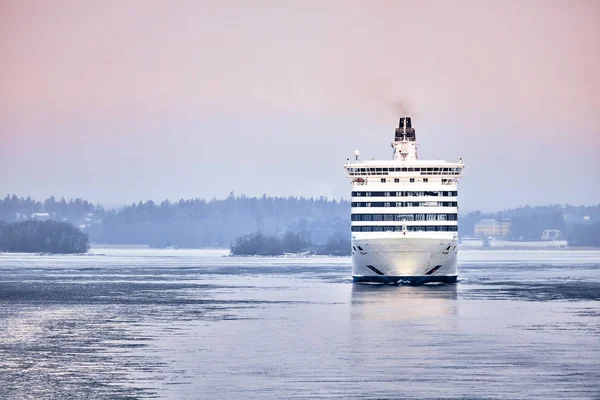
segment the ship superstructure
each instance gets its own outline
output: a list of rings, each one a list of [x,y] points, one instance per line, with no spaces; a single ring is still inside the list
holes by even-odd
[[[457,183],[464,166],[462,159],[455,163],[439,160],[419,160],[417,154],[416,133],[410,117],[401,117],[394,136],[392,160],[377,160],[359,161],[357,150],[355,162],[348,160],[344,166],[352,183],[351,214],[353,278],[355,282],[410,283],[443,282],[452,283],[457,281],[458,207]]]

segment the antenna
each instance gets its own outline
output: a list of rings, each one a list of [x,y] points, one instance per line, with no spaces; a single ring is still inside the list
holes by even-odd
[[[359,150],[355,150],[354,153],[356,162],[357,160],[358,162],[359,153],[360,155]]]

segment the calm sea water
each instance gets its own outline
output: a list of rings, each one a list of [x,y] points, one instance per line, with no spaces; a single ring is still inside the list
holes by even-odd
[[[460,255],[460,281],[457,285],[411,286],[370,286],[351,283],[349,258],[226,258],[223,251],[94,249],[96,255],[78,256],[0,255],[0,399],[209,398],[553,398],[600,398],[600,251],[462,251]]]

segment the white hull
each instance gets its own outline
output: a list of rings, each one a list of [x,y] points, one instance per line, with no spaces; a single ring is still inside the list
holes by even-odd
[[[359,282],[416,283],[433,282],[456,282],[457,276],[457,234],[448,232],[409,232],[405,234],[398,232],[380,233],[354,234],[352,241],[353,250],[352,255],[354,281]]]

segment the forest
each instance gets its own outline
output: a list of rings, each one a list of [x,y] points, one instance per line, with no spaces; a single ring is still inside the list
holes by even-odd
[[[149,245],[155,247],[184,247],[188,248],[211,247],[229,247],[236,238],[258,232],[281,238],[286,232],[305,233],[308,241],[317,246],[325,245],[333,238],[341,237],[350,239],[350,203],[344,200],[338,201],[325,198],[283,197],[272,197],[264,195],[260,197],[235,196],[232,192],[226,199],[184,199],[174,202],[167,200],[157,203],[150,201],[134,203],[117,209],[107,209],[81,199],[57,200],[53,197],[42,202],[13,195],[0,200],[0,219],[10,222],[29,217],[34,213],[49,213],[48,218],[67,221],[81,227],[89,235],[92,242],[99,244],[128,244]]]

